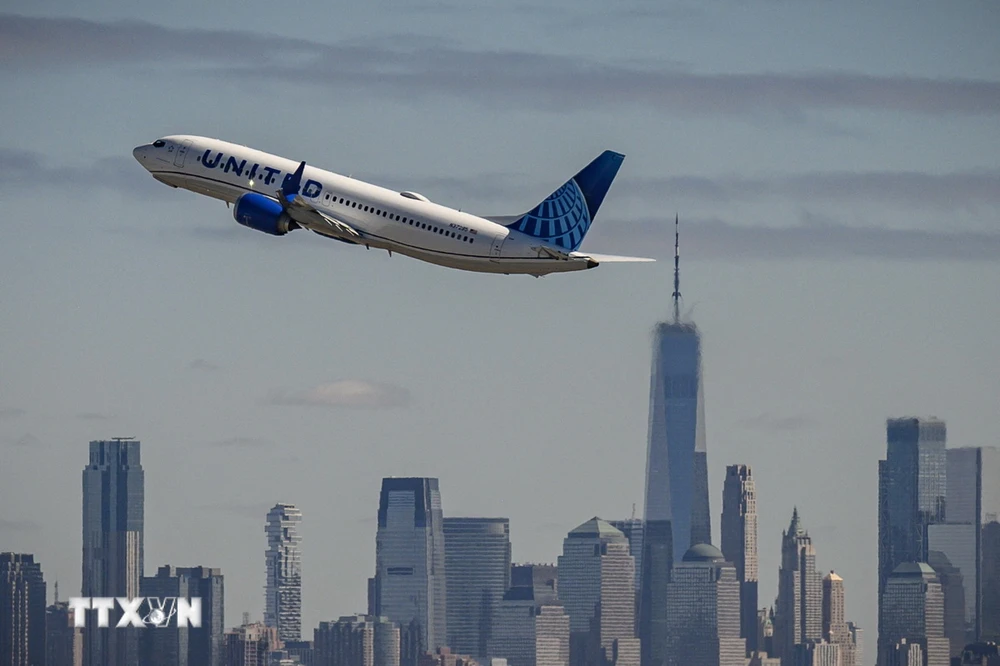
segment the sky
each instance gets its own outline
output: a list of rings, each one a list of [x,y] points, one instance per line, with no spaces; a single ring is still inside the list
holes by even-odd
[[[146,479],[145,566],[217,566],[226,574],[226,626],[263,615],[265,512],[280,500],[303,510],[304,627],[365,609],[366,579],[373,573],[378,492],[382,476],[438,476],[445,515],[510,517],[514,560],[555,562],[567,531],[595,515],[614,520],[642,512],[653,325],[670,313],[674,213],[680,214],[683,310],[702,330],[710,491],[716,544],[726,464],[751,464],[758,492],[761,604],[776,593],[781,534],[796,506],[816,545],[818,566],[844,576],[848,614],[875,643],[878,459],[885,454],[885,418],[934,415],[947,420],[949,446],[1000,446],[1000,39],[1000,6],[995,3],[653,2],[491,2],[280,3],[252,1],[137,3],[108,0],[82,4],[43,1],[0,5],[0,297],[0,550],[33,552],[64,598],[80,588],[81,478],[90,439],[140,437]],[[176,132],[223,138],[487,216],[527,211],[605,148],[628,156],[582,249],[658,257],[656,264],[615,265],[539,279],[465,273],[297,233],[277,239],[237,226],[223,203],[157,184],[130,156],[133,147]]]

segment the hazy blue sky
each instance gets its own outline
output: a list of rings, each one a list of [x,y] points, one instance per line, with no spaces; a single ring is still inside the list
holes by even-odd
[[[278,500],[296,503],[303,512],[305,634],[321,620],[365,609],[366,578],[373,573],[378,486],[383,475],[439,476],[446,515],[509,516],[516,561],[556,561],[565,532],[594,515],[615,519],[642,512],[652,325],[667,314],[672,264],[626,265],[540,279],[462,273],[300,234],[275,239],[237,226],[224,204],[155,183],[131,158],[131,147],[171,133],[204,134],[247,144],[483,214],[521,213],[606,147],[628,155],[583,249],[670,257],[673,212],[682,216],[682,293],[702,332],[713,527],[717,536],[725,464],[752,464],[758,487],[762,605],[775,595],[781,534],[796,503],[817,547],[819,565],[845,577],[849,614],[875,640],[876,462],[883,454],[886,416],[936,415],[948,421],[950,446],[1000,445],[1000,5],[994,2],[786,3],[424,3],[220,2],[130,3],[114,0],[77,5],[66,2],[7,3],[0,24],[0,449],[0,550],[33,551],[64,597],[80,588],[81,471],[90,439],[139,435],[146,475],[146,572],[162,564],[221,566],[226,576],[227,626],[263,612],[265,511]]]

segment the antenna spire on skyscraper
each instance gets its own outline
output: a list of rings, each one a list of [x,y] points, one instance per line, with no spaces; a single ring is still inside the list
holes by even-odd
[[[674,269],[674,290],[672,295],[673,303],[673,311],[674,323],[679,322],[679,303],[681,296],[679,288],[679,214],[675,214],[675,246]]]

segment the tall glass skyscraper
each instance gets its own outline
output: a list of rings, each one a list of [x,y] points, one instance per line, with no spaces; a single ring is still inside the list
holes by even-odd
[[[879,634],[883,631],[884,618],[882,598],[890,575],[900,564],[928,562],[928,526],[945,520],[947,476],[946,448],[946,427],[944,422],[933,418],[927,419],[907,417],[887,419],[887,458],[879,463],[879,567],[878,571],[879,599]]]
[[[982,640],[984,624],[1000,625],[1000,619],[990,607],[990,591],[999,589],[1000,581],[991,580],[987,570],[988,553],[984,546],[984,537],[991,524],[996,525],[1000,516],[1000,451],[992,446],[946,449],[947,472],[945,522],[928,526],[928,548],[931,554],[939,553],[960,572],[964,590],[964,643],[970,643]]]
[[[445,542],[441,501],[438,478],[383,478],[380,497],[376,540],[375,613],[386,617],[402,626],[412,642],[414,630],[421,651],[431,651],[446,645],[447,633]]]
[[[509,534],[509,518],[444,518],[445,552],[445,569],[447,573],[447,615],[448,645],[454,652],[482,658],[487,656],[487,647],[496,609],[510,585],[511,549]]]
[[[301,539],[298,529],[302,519],[301,511],[291,504],[278,503],[268,513],[265,526],[268,544],[265,557],[266,565],[265,606],[264,624],[276,628],[281,641],[298,641],[301,636],[301,588],[302,584]]]
[[[34,555],[9,552],[2,552],[0,556],[0,663],[4,666],[34,666],[45,663],[46,653],[46,588],[40,564],[34,560]]]
[[[89,463],[83,471],[83,530],[82,597],[121,597],[134,598],[140,595],[139,584],[143,572],[144,474],[140,459],[140,442],[131,438],[90,442]],[[84,666],[129,666],[138,662],[138,628],[113,629],[121,612],[116,609],[112,614],[110,629],[97,627],[95,622],[87,622],[84,631]]]
[[[723,494],[723,506],[721,530],[721,550],[726,560],[734,564],[740,584],[740,635],[745,639],[748,653],[757,650],[758,557],[756,490],[751,468],[746,465],[727,465]]]

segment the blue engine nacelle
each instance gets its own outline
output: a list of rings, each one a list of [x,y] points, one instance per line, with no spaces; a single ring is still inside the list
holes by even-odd
[[[281,205],[277,200],[258,193],[250,192],[241,195],[235,202],[233,212],[234,219],[243,226],[272,235],[281,236],[299,227],[284,211]]]

